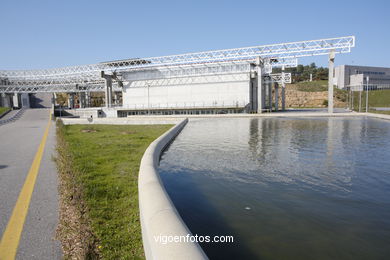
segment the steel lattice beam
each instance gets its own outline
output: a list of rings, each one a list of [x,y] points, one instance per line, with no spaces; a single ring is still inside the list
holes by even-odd
[[[257,57],[266,58],[270,58],[271,66],[278,66],[292,64],[299,57],[328,54],[332,50],[336,53],[350,52],[351,47],[355,46],[355,40],[354,36],[287,43],[221,50],[157,57],[133,59],[101,63],[97,64],[50,69],[40,70],[0,70],[0,92],[41,92],[52,92],[56,91],[63,92],[69,92],[78,86],[83,86],[87,88],[96,89],[96,86],[104,83],[100,76],[101,71],[109,72],[130,73],[134,71],[147,70],[158,70],[167,75],[166,71],[177,69],[175,70],[190,71],[185,66],[201,66],[205,67],[225,63],[244,63],[251,64]],[[201,76],[203,72],[195,75],[193,76]],[[240,72],[239,70],[234,73]]]
[[[276,73],[274,74],[270,74],[269,77],[270,77],[272,82],[275,82],[280,84],[285,83],[291,83],[292,80],[291,73]],[[268,77],[268,76],[269,75],[265,76]]]

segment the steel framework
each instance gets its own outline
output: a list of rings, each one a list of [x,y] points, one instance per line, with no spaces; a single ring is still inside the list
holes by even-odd
[[[0,70],[0,93],[13,92],[64,92],[91,91],[104,91],[104,81],[101,77],[101,71],[108,73],[116,72],[125,80],[132,81],[165,79],[187,77],[198,77],[206,75],[233,74],[251,71],[250,65],[259,57],[265,61],[265,65],[270,67],[283,66],[296,66],[297,58],[301,57],[328,54],[331,50],[335,53],[347,53],[355,44],[355,36],[343,37],[277,44],[231,49],[192,53],[158,57],[131,59],[79,66],[40,70]]]

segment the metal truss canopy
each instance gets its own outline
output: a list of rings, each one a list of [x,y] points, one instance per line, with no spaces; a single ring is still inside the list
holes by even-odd
[[[273,74],[263,76],[268,78],[266,80],[278,83],[280,84],[285,83],[291,83],[292,81],[291,73],[277,73]]]
[[[159,57],[141,58],[101,63],[97,64],[40,70],[0,70],[0,92],[72,92],[80,88],[90,91],[102,91],[104,82],[100,75],[101,70],[109,73],[116,72],[123,76],[124,80],[134,81],[139,80],[152,80],[182,77],[197,77],[205,75],[234,74],[250,71],[249,65],[255,62],[258,57],[268,61],[268,65],[274,67],[284,66],[293,67],[297,65],[297,58],[301,57],[327,54],[331,51],[338,53],[350,52],[351,48],[355,46],[355,36],[343,37],[277,44],[231,49],[192,53]]]

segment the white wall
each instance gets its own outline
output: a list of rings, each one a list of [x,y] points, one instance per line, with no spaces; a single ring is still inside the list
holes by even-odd
[[[153,86],[149,87],[149,98],[151,108],[166,107],[188,107],[193,106],[197,107],[210,106],[225,106],[235,104],[238,102],[239,106],[244,106],[249,103],[249,79],[248,81],[215,83],[208,83],[185,85],[161,86]],[[148,107],[148,87],[132,87],[131,83],[130,85],[125,86],[123,94],[123,108],[136,108]]]

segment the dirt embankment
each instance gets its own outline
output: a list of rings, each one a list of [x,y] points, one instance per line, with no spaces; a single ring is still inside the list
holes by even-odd
[[[292,84],[288,84],[286,87],[286,108],[292,107],[313,108],[319,107],[317,108],[327,107],[328,101],[328,91],[304,91],[300,90],[299,86]],[[346,107],[346,102],[344,101],[345,97],[335,92],[334,99],[334,103],[335,107]],[[281,97],[281,87],[279,87],[279,97]],[[281,107],[281,98],[279,98],[279,107]]]

